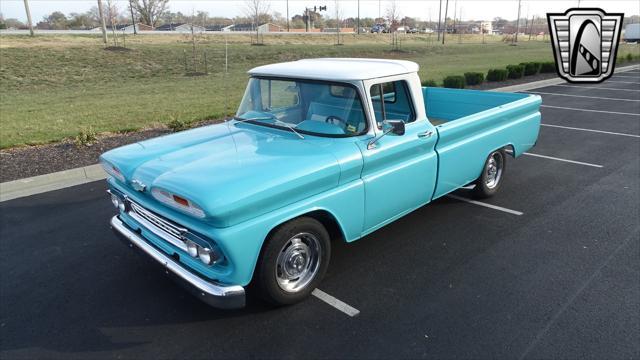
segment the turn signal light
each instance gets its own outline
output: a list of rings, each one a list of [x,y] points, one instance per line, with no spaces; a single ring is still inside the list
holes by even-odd
[[[160,188],[152,188],[151,192],[153,197],[157,200],[163,203],[188,214],[200,218],[204,218],[205,216],[204,212],[201,207],[192,202],[185,198]]]

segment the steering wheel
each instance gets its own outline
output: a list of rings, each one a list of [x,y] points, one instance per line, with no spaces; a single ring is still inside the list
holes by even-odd
[[[345,120],[337,116],[333,115],[330,115],[326,117],[325,122],[328,123],[332,124],[336,124],[336,121],[343,124],[343,125],[346,124]]]

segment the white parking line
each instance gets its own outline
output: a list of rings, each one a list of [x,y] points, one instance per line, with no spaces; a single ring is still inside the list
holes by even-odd
[[[356,309],[336,298],[316,288],[312,291],[312,295],[328,304],[351,317],[357,316],[361,312]]]
[[[589,112],[603,113],[612,114],[623,115],[636,116],[640,116],[640,113],[631,113],[621,112],[609,111],[597,110],[585,109],[575,108],[565,107],[546,105],[540,105],[540,107],[546,108],[550,108],[566,110],[578,111]]]
[[[625,133],[610,132],[606,131],[589,129],[572,127],[563,126],[548,124],[539,124],[542,126],[558,128],[566,129],[583,131],[590,132],[600,133],[613,135],[640,138],[640,135],[629,134]]]
[[[631,84],[635,84],[640,85],[640,83],[638,82],[621,81],[612,80],[608,79],[610,80],[606,80],[606,83],[618,83]]]
[[[455,195],[451,194],[448,194],[447,197],[457,200],[477,205],[508,213],[519,216],[523,215],[523,213],[519,211],[514,210],[498,206],[473,200]]]
[[[626,91],[624,92],[631,91],[640,91],[640,89],[631,89],[611,88],[605,87],[587,86],[589,87],[584,86],[570,85],[564,84],[561,84],[557,85],[550,85],[556,87],[556,86],[561,87],[567,87],[583,89],[596,90],[607,90]]]
[[[604,166],[595,164],[577,161],[560,158],[543,155],[530,153],[526,153],[522,154],[525,155],[542,158],[553,160],[570,163],[587,166],[599,168],[601,168]]]
[[[545,95],[550,95],[559,96],[572,97],[587,98],[591,99],[610,100],[621,101],[640,102],[640,99],[624,99],[616,98],[600,97],[594,96],[576,95],[570,94],[552,93],[544,92],[532,91],[528,91],[528,93],[538,94]]]

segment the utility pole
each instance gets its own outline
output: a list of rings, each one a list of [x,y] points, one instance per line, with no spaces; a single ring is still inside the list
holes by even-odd
[[[379,15],[378,17],[380,20],[381,16],[381,0],[379,0]]]
[[[444,30],[442,36],[442,43],[444,46],[445,42],[445,36],[447,29],[447,20],[448,8],[448,4],[449,0],[446,0],[445,11],[444,26]]]
[[[30,32],[30,36],[34,37],[34,32],[33,28],[32,21],[28,0],[24,0],[25,9],[27,17],[28,24]]]
[[[360,0],[358,0],[357,3],[357,34],[359,34],[361,33],[360,26]]]
[[[438,24],[437,33],[438,39],[437,37],[438,42],[440,41],[440,37],[441,23],[441,18],[442,0],[440,0],[439,5],[439,15]]]
[[[521,0],[518,0],[518,11],[516,27],[515,42],[516,44],[517,42],[517,41],[519,30],[519,23],[521,7]]]
[[[457,0],[455,0],[454,3],[454,9],[453,26],[453,32],[456,32],[457,26],[456,27],[457,11]]]
[[[289,9],[289,0],[287,0],[286,3],[286,7],[287,25],[287,32],[291,31],[290,30],[290,26]]]
[[[97,0],[99,13],[100,20],[103,37],[103,41],[106,46],[108,41],[105,20],[103,12],[102,0]]]
[[[133,27],[134,35],[138,35],[137,34],[136,24],[135,19],[132,4],[132,0],[129,0],[130,9],[132,21]]]
[[[536,18],[535,15],[532,15],[530,26],[529,35],[529,40],[531,40],[533,30],[533,26]]]

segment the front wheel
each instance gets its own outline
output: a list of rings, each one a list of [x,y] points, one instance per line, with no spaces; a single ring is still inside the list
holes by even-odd
[[[493,152],[489,155],[486,161],[481,175],[475,182],[475,186],[473,190],[473,196],[476,198],[487,198],[493,196],[500,188],[506,168],[506,154],[503,148]]]
[[[281,225],[267,240],[260,257],[256,270],[255,279],[257,287],[262,298],[276,305],[286,305],[298,302],[309,296],[322,279],[328,266],[330,258],[330,236],[322,224],[313,218],[302,217]]]

